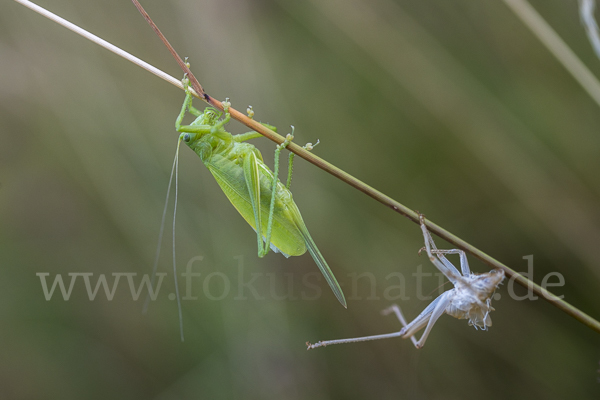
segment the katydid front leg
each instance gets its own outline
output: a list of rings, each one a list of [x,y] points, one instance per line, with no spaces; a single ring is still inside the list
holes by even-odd
[[[177,118],[175,124],[176,131],[183,133],[207,133],[211,132],[212,127],[207,125],[182,125],[183,118],[185,117],[185,113],[189,110],[193,115],[198,116],[203,114],[193,107],[192,106],[192,96],[188,86],[185,79],[182,81],[185,88],[186,96],[181,109],[180,113]]]
[[[229,112],[229,108],[231,105],[230,101],[229,103],[229,98],[225,98],[227,99],[222,103],[225,115],[224,114],[224,119],[220,121],[212,127],[211,132],[212,133],[214,133],[218,131],[222,128],[230,121],[231,117],[230,113]]]

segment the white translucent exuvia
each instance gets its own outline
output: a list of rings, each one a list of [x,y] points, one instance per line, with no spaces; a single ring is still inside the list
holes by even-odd
[[[430,260],[448,279],[455,287],[443,293],[430,304],[411,322],[407,323],[399,307],[394,305],[383,311],[384,315],[393,313],[397,316],[403,327],[400,331],[394,333],[355,338],[323,341],[313,344],[307,343],[309,349],[337,344],[382,339],[395,337],[410,338],[416,348],[422,348],[433,326],[439,317],[445,313],[459,319],[468,319],[469,324],[478,329],[486,330],[492,323],[489,313],[494,310],[490,303],[494,292],[504,279],[504,271],[498,269],[482,274],[475,274],[470,271],[465,251],[457,249],[443,250],[437,249],[432,237],[427,229],[423,215],[420,220],[425,245],[425,249]],[[446,257],[447,254],[459,254],[461,271],[456,268]],[[424,333],[418,341],[413,335],[425,327]]]

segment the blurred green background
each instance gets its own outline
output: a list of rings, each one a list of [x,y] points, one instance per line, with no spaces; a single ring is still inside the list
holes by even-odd
[[[68,273],[93,273],[92,286],[103,273],[112,285],[114,273],[137,273],[135,283],[151,271],[168,177],[176,145],[174,123],[183,99],[183,92],[16,3],[6,1],[0,10],[0,399],[240,399],[337,399],[598,398],[599,335],[544,301],[514,301],[503,285],[489,332],[481,332],[447,315],[440,318],[422,351],[401,339],[329,347],[306,352],[304,342],[397,331],[400,323],[379,313],[393,302],[384,295],[393,272],[405,276],[407,300],[398,302],[411,320],[430,302],[418,299],[414,271],[437,272],[418,252],[423,240],[418,226],[299,158],[296,163],[292,190],[314,239],[344,287],[350,307],[344,311],[326,285],[310,274],[318,269],[309,255],[286,260],[277,253],[258,259],[255,234],[231,206],[197,156],[184,147],[181,154],[177,238],[179,271],[197,255],[193,292],[197,300],[182,301],[186,342],[179,341],[176,303],[167,298],[173,289],[168,221],[159,270],[168,274],[147,315],[141,315],[143,297],[134,301],[123,276],[111,302],[101,290],[92,302],[80,276],[67,302],[57,290],[47,302],[37,273],[48,273],[49,285],[58,273],[69,283]],[[501,0],[404,0],[144,1],[144,6],[181,55],[190,56],[193,70],[209,94],[221,100],[228,96],[239,111],[252,103],[257,119],[276,125],[284,135],[295,124],[297,143],[321,141],[315,153],[427,217],[520,272],[527,270],[523,256],[534,255],[534,280],[539,284],[546,273],[561,272],[567,284],[553,291],[592,316],[600,317],[600,135],[600,109]],[[179,78],[181,74],[175,62],[129,1],[41,0],[37,3]],[[536,0],[531,3],[598,77],[600,68],[579,21],[576,0]],[[238,294],[240,262],[246,283],[254,276],[259,299],[247,288]],[[254,141],[271,166],[274,144],[263,139]],[[424,278],[422,294],[437,290],[438,277]],[[472,270],[485,273],[490,268],[470,257]],[[236,134],[248,130],[234,121],[227,127]],[[230,284],[230,293],[216,301],[225,288],[221,272]],[[355,278],[366,271],[373,278]]]

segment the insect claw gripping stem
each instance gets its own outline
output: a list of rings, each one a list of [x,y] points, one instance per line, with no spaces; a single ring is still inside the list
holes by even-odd
[[[320,140],[318,138],[317,141],[315,144],[313,144],[310,142],[306,143],[306,144],[303,148],[308,151],[312,151],[320,142]]]
[[[283,149],[287,147],[293,140],[294,136],[293,137],[293,133],[289,134],[287,134],[284,142],[276,147],[279,149]]]
[[[223,108],[225,113],[229,113],[229,109],[231,106],[231,101],[230,103],[228,96],[223,103],[222,101]]]

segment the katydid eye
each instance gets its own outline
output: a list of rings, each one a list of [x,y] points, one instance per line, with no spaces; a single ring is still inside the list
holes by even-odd
[[[186,143],[190,141],[190,135],[187,133],[186,133],[183,138],[184,142],[186,142]]]

